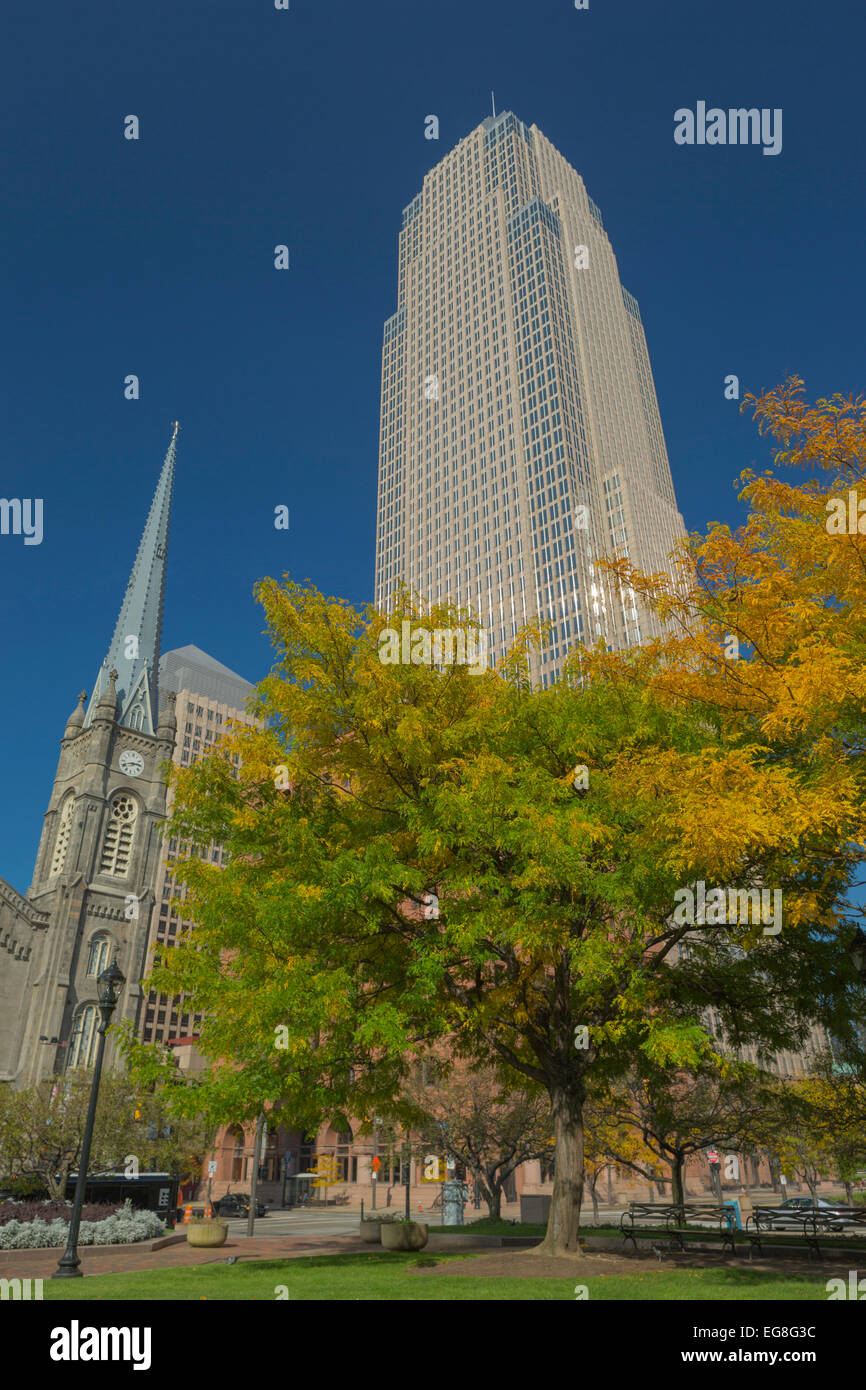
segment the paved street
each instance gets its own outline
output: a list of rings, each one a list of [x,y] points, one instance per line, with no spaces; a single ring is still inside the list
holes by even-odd
[[[289,1211],[276,1211],[266,1217],[255,1219],[255,1238],[284,1238],[293,1237],[309,1239],[318,1237],[329,1240],[346,1235],[357,1236],[360,1213],[358,1209],[335,1208],[318,1211],[301,1208]],[[247,1218],[233,1218],[228,1221],[230,1239],[240,1238],[247,1239]]]

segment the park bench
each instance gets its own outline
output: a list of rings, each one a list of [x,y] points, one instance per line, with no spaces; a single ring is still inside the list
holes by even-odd
[[[785,1211],[773,1206],[756,1206],[748,1218],[744,1233],[749,1243],[750,1259],[756,1247],[762,1256],[764,1243],[791,1247],[805,1243],[808,1251],[818,1259],[822,1258],[820,1243],[823,1238],[826,1247],[827,1238],[838,1236],[857,1244],[866,1239],[866,1207],[837,1206]]]
[[[656,1234],[670,1237],[672,1249],[685,1250],[684,1234],[690,1231],[699,1231],[704,1237],[721,1240],[724,1249],[729,1245],[734,1252],[734,1217],[731,1208],[710,1203],[664,1204],[644,1204],[632,1202],[622,1215],[620,1225],[626,1246],[630,1239],[636,1251],[635,1226],[645,1227],[645,1234]]]

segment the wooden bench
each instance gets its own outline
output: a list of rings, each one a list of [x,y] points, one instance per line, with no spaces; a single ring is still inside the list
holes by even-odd
[[[781,1210],[778,1206],[756,1206],[748,1218],[744,1234],[749,1243],[750,1259],[756,1247],[763,1256],[763,1242],[790,1247],[805,1243],[808,1251],[818,1259],[822,1258],[820,1243],[837,1235],[857,1244],[866,1240],[866,1207],[839,1206]]]
[[[622,1215],[620,1225],[625,1244],[630,1240],[637,1250],[634,1232],[636,1226],[646,1227],[645,1234],[656,1234],[670,1238],[672,1249],[685,1250],[684,1236],[688,1232],[699,1232],[708,1239],[721,1240],[724,1249],[729,1245],[734,1253],[734,1214],[731,1208],[708,1203],[668,1204],[644,1204],[632,1202]]]

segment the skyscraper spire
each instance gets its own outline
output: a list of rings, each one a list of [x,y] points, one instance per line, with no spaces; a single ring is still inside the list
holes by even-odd
[[[119,724],[153,736],[157,725],[157,680],[164,595],[168,536],[174,473],[176,442],[179,424],[174,422],[172,435],[118,618],[110,648],[99,671],[85,719],[85,727],[91,724],[99,700],[110,684],[109,673],[115,669],[118,674],[116,686]]]

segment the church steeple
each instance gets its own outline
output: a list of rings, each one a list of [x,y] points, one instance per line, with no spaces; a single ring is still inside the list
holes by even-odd
[[[110,673],[116,672],[117,720],[119,725],[151,735],[155,734],[157,726],[157,682],[164,594],[168,535],[174,475],[176,442],[179,425],[175,421],[172,435],[118,618],[110,648],[99,671],[84,721],[84,727],[91,726],[98,704],[110,687]]]

